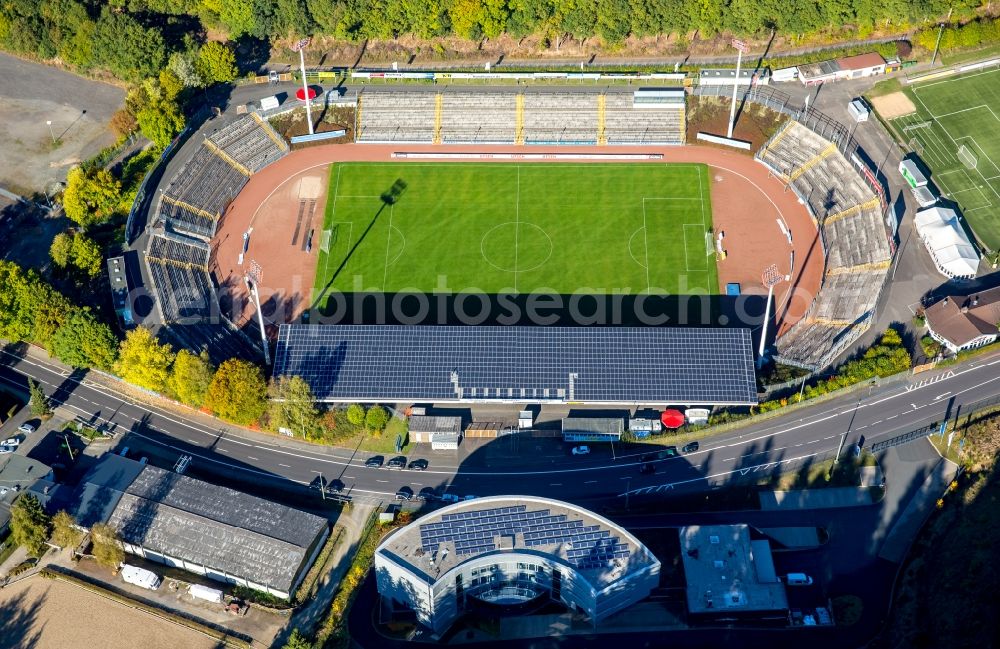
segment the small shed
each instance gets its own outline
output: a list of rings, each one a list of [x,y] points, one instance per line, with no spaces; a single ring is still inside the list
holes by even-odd
[[[913,188],[922,187],[927,185],[928,179],[923,173],[920,167],[914,159],[903,159],[900,163],[898,169],[900,173],[912,189]]]
[[[562,431],[564,442],[612,442],[619,441],[624,430],[624,418],[580,417],[567,417],[562,420]]]
[[[434,435],[460,435],[462,430],[462,417],[415,415],[410,417],[408,430],[411,441],[417,443],[432,443]]]

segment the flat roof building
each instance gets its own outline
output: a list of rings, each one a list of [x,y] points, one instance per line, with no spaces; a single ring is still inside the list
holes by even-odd
[[[437,634],[445,632],[460,615],[481,605],[503,605],[511,608],[548,599],[585,613],[594,624],[644,598],[658,585],[660,562],[634,536],[613,522],[575,505],[551,499],[522,496],[497,496],[454,504],[431,513],[387,536],[377,548],[374,561],[378,589],[381,597],[399,608],[415,612],[418,621]]]
[[[751,541],[748,525],[743,524],[733,525],[689,526],[681,528],[679,532],[682,558],[687,586],[688,611],[694,616],[715,617],[756,617],[779,616],[783,619],[787,615],[788,603],[785,588],[776,575],[769,544],[767,540]]]
[[[300,376],[309,383],[318,402],[348,402],[583,403],[624,405],[671,404],[751,405],[758,401],[750,331],[746,329],[665,327],[453,326],[355,325],[280,325],[273,376]]]
[[[462,432],[462,417],[414,415],[410,417],[408,429],[410,441],[416,443],[432,443],[435,436],[448,437],[459,437]]]
[[[568,417],[562,419],[562,430],[563,440],[567,442],[615,442],[619,441],[624,430],[624,418],[578,417]]]
[[[246,586],[284,598],[290,597],[320,550],[329,532],[328,522],[323,518],[231,489],[214,485],[115,455],[108,455],[83,478],[72,505],[78,521],[84,528],[105,521],[118,531],[126,551],[153,561],[180,568],[221,581]]]
[[[827,82],[845,79],[855,79],[884,73],[886,65],[884,58],[878,54],[873,52],[864,54],[822,61],[798,66],[798,75],[801,82],[805,85],[815,85]]]
[[[954,209],[942,207],[931,207],[917,212],[914,218],[914,224],[919,237],[925,246],[939,272],[950,278],[973,278],[977,275],[980,262],[980,256],[960,221],[959,214]]]

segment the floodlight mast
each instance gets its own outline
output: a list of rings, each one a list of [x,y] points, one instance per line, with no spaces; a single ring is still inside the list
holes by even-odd
[[[300,66],[302,77],[303,90],[307,116],[308,129],[310,135],[314,135],[313,123],[311,117],[311,112],[309,90],[306,78],[306,72],[304,62],[304,49],[311,41],[311,37],[306,37],[295,43],[292,47],[292,51],[298,51],[300,55]]]
[[[758,367],[762,366],[764,361],[764,355],[766,344],[768,324],[773,293],[774,288],[783,278],[776,265],[772,264],[765,269],[762,275],[762,282],[768,291],[759,349],[758,362]]]
[[[738,55],[736,71],[733,83],[733,92],[731,106],[730,116],[727,133],[727,138],[732,140],[733,134],[735,117],[736,101],[740,75],[742,54],[749,51],[749,48],[745,42],[737,39],[732,39],[732,46],[738,50]]]
[[[257,262],[250,260],[250,269],[244,278],[246,284],[255,304],[260,332],[263,351],[266,366],[270,366],[269,344],[266,335],[265,325],[260,303],[258,287],[262,273],[262,269]]]

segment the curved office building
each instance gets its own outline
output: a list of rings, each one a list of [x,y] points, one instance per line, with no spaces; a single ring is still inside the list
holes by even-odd
[[[514,607],[549,598],[587,615],[594,624],[644,598],[658,585],[660,562],[633,535],[614,523],[583,508],[557,500],[524,496],[500,496],[471,500],[444,507],[390,534],[376,550],[375,565],[378,589],[382,597],[392,600],[397,607],[413,609],[419,621],[437,633],[443,633],[461,613],[481,603]]]

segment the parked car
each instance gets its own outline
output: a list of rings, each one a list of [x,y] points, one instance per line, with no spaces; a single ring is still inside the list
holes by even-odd
[[[579,456],[586,455],[590,454],[590,450],[588,446],[584,445],[580,445],[582,446],[577,446],[573,447],[571,453],[575,456]]]
[[[2,445],[8,446],[15,447],[19,446],[20,440],[14,436],[3,441]]]
[[[398,456],[389,460],[386,465],[386,468],[393,469],[404,469],[407,464],[407,459],[403,456]]]
[[[16,447],[13,447],[5,445],[0,445],[0,454],[6,454],[13,453]]]
[[[644,475],[649,475],[655,473],[655,466],[650,463],[642,463],[639,468],[639,472]]]
[[[425,487],[417,494],[417,498],[424,501],[431,502],[440,499],[433,487]]]
[[[813,578],[805,573],[787,573],[786,582],[788,586],[807,586],[813,584]]]
[[[33,433],[37,429],[37,425],[27,422],[25,422],[18,427],[18,431],[26,435]]]
[[[428,461],[424,459],[420,459],[410,462],[408,469],[418,471],[423,471],[427,469],[429,465]]]
[[[644,462],[643,463],[655,461],[657,459],[657,455],[654,453],[643,453],[640,457],[640,462]]]
[[[662,450],[657,453],[657,459],[666,459],[670,457],[674,457],[678,455],[678,449],[674,446],[669,446]]]
[[[692,453],[698,451],[700,447],[699,442],[693,441],[683,446],[682,451],[684,453]]]
[[[396,492],[395,497],[396,500],[407,501],[411,500],[414,495],[413,489],[408,486],[403,486]]]
[[[364,465],[369,468],[376,468],[381,467],[384,461],[384,456],[374,456],[367,459]]]

